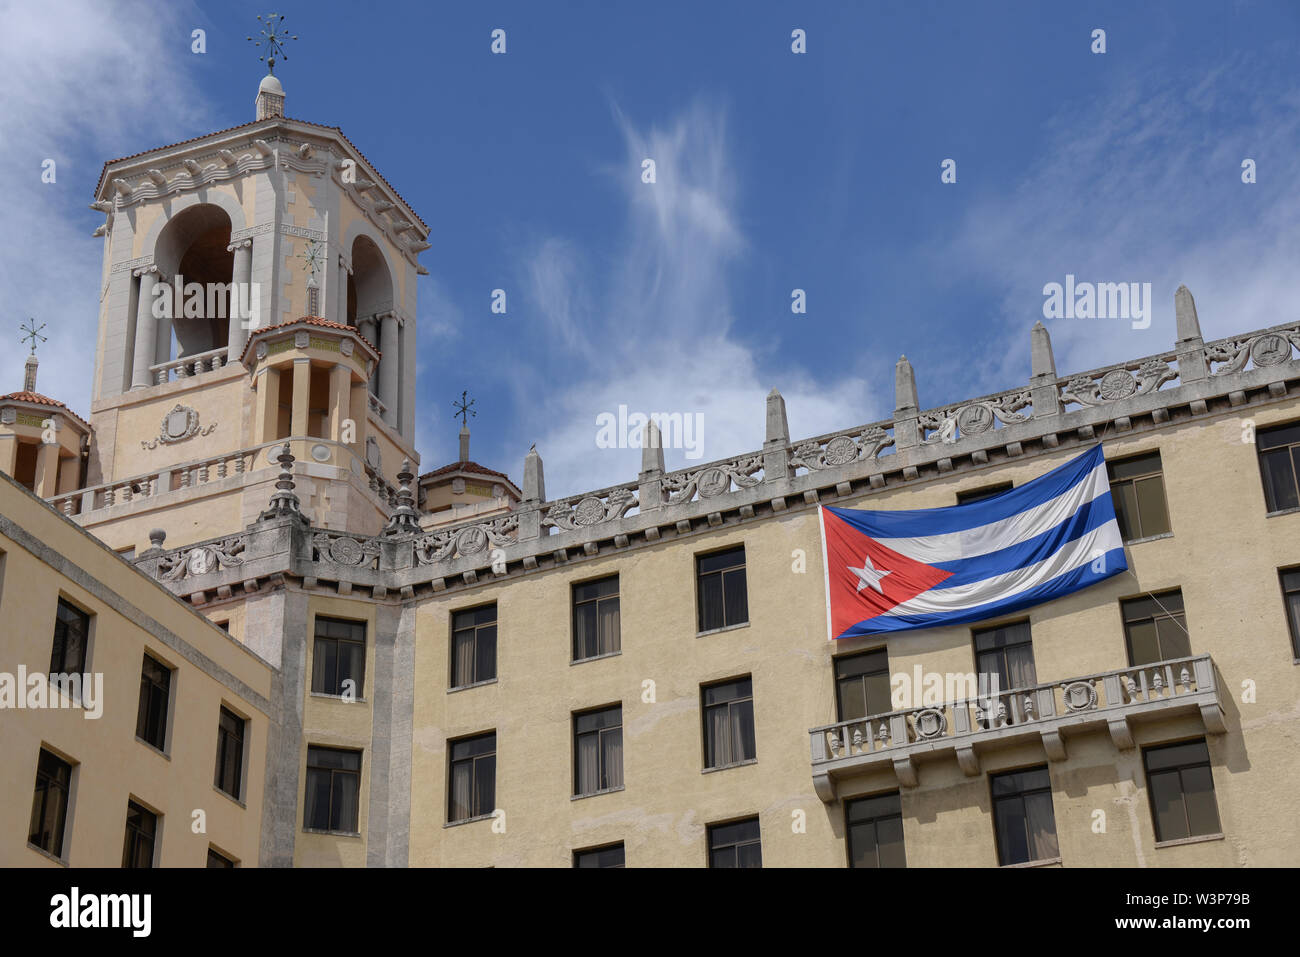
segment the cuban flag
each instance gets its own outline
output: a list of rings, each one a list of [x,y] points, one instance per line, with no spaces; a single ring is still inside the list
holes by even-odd
[[[1123,572],[1128,568],[1114,509],[1102,446],[1098,446],[1020,487],[980,501],[951,507],[914,510],[878,511],[821,507],[821,515],[830,639],[836,639],[981,621],[1062,597]]]

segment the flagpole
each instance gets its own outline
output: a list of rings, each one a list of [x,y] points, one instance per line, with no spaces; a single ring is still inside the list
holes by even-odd
[[[827,556],[827,549],[824,517],[825,513],[825,506],[819,505],[818,510],[821,539],[824,579],[827,631],[828,641],[833,641],[829,588],[829,568]]]

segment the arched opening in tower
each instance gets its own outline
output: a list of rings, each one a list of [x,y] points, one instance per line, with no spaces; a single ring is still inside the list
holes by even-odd
[[[250,293],[232,288],[234,254],[229,249],[232,226],[229,215],[217,205],[200,204],[182,211],[162,231],[155,247],[155,263],[163,280],[172,286],[171,319],[159,318],[157,362],[167,361],[210,351],[227,345],[231,312],[242,302],[247,303]],[[182,284],[180,297],[175,297],[178,278]]]

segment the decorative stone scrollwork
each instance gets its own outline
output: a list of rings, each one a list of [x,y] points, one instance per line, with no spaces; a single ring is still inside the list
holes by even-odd
[[[1300,348],[1300,330],[1284,330],[1280,333],[1270,332],[1240,340],[1208,345],[1206,349],[1206,357],[1209,362],[1224,363],[1210,374],[1217,376],[1232,374],[1244,370],[1248,362],[1252,361],[1257,369],[1282,364],[1291,358],[1292,347]]]
[[[161,444],[166,445],[175,444],[195,436],[206,436],[216,429],[217,422],[200,429],[199,413],[191,407],[177,404],[162,420],[158,437],[150,441],[141,441],[142,448],[152,450]]]
[[[329,561],[339,565],[355,567],[359,566],[374,567],[380,553],[380,543],[373,539],[360,540],[346,536],[334,536],[324,532],[317,532],[313,537],[314,561]]]
[[[924,430],[933,430],[934,434],[929,435],[923,440],[926,445],[940,442],[951,443],[962,437],[977,435],[993,429],[999,419],[1004,425],[1027,421],[1031,417],[1019,411],[1032,405],[1031,392],[1021,391],[971,403],[946,410],[923,414],[918,417],[918,423]]]
[[[947,726],[946,717],[942,711],[931,708],[917,712],[914,719],[914,724],[917,735],[922,739],[929,739],[942,736],[946,730]]]
[[[632,508],[638,504],[636,497],[628,488],[618,488],[611,491],[604,501],[595,496],[588,496],[578,500],[559,502],[551,507],[541,522],[543,527],[552,526],[560,529],[569,530],[586,527],[621,518]]]
[[[482,553],[490,546],[502,547],[514,544],[518,525],[518,516],[504,516],[491,522],[481,523],[433,533],[422,537],[415,542],[414,552],[418,564],[423,565],[446,562],[458,557],[471,557]]]
[[[1089,711],[1096,708],[1098,700],[1097,690],[1091,681],[1075,681],[1062,685],[1064,703],[1067,710],[1071,712]]]
[[[764,465],[761,454],[734,461],[687,472],[674,473],[664,476],[661,487],[667,504],[674,505],[692,501],[697,492],[702,499],[716,497],[730,492],[733,484],[740,489],[756,486],[761,480],[753,477],[754,473],[761,471]]]
[[[1109,402],[1120,401],[1136,395],[1145,395],[1157,391],[1166,383],[1178,378],[1178,374],[1167,362],[1157,359],[1151,359],[1142,363],[1136,373],[1123,369],[1113,369],[1096,378],[1088,375],[1081,375],[1071,378],[1061,391],[1061,400],[1089,407],[1101,406]]]
[[[241,535],[220,541],[179,550],[159,558],[159,577],[165,581],[178,581],[187,578],[204,576],[222,568],[236,567],[244,561],[239,555],[244,550],[245,542]]]
[[[803,442],[793,449],[790,460],[792,467],[804,467],[811,471],[818,471],[842,466],[853,462],[875,459],[885,447],[893,444],[894,440],[883,428],[873,426],[865,430],[856,438],[851,434],[841,434],[830,439],[823,445],[816,441]]]

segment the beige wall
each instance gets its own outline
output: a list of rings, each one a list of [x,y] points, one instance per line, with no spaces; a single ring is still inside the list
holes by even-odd
[[[103,716],[90,720],[81,709],[9,710],[1,712],[0,756],[9,784],[0,794],[0,866],[59,865],[26,843],[39,750],[46,747],[75,765],[63,857],[70,865],[117,867],[121,862],[128,800],[135,800],[162,814],[157,863],[163,866],[204,866],[209,842],[247,867],[257,864],[272,671],[268,664],[241,647],[151,580],[7,479],[0,479],[0,613],[5,639],[0,645],[0,672],[15,674],[20,664],[35,675],[48,670],[58,598],[64,598],[92,615],[87,671],[103,675]],[[174,669],[166,755],[135,738],[141,666],[145,651]],[[223,705],[247,719],[242,803],[214,788],[218,717]],[[195,810],[204,811],[206,833],[194,833]]]
[[[818,515],[806,511],[565,566],[436,598],[421,606],[417,620],[410,861],[414,865],[569,865],[571,850],[624,840],[628,865],[701,866],[706,862],[705,824],[759,814],[765,866],[844,866],[846,859],[843,801],[824,805],[812,789],[807,730],[836,720],[832,655],[886,645],[892,671],[973,672],[971,628],[953,627],[831,644],[827,641]],[[1152,590],[1182,588],[1193,654],[1211,653],[1225,681],[1228,735],[1206,735],[1200,719],[1182,718],[1137,726],[1134,750],[1118,751],[1105,733],[1067,736],[1068,759],[1050,765],[1058,837],[1065,866],[1284,864],[1292,857],[1294,835],[1277,832],[1300,780],[1294,755],[1300,676],[1293,661],[1276,568],[1300,562],[1300,513],[1266,518],[1255,448],[1241,442],[1237,420],[1227,417],[1138,435],[1106,437],[1108,459],[1160,448],[1174,537],[1135,544],[1128,550],[1133,572],[1029,611],[1040,683],[1128,666],[1119,601]],[[1048,762],[1040,745],[982,752],[982,775],[967,778],[950,757],[920,765],[918,788],[901,788],[907,858],[911,865],[988,866],[997,864],[987,773]],[[1140,746],[1200,736],[1208,738],[1224,839],[1156,849]],[[700,684],[747,674],[754,678],[757,763],[703,774]],[[495,729],[497,736],[497,806],[505,812],[505,833],[494,833],[491,820],[446,827],[447,739]],[[572,801],[572,711],[619,702],[623,705],[625,791]],[[741,542],[746,546],[750,625],[697,638],[693,555]],[[619,572],[622,654],[571,666],[570,591],[572,583]],[[498,682],[448,694],[450,612],[494,601],[498,604]],[[955,504],[955,492],[1011,480],[1020,485],[1078,453],[1077,450],[956,474],[916,488],[883,491],[849,503],[850,507],[920,508]],[[840,781],[840,798],[899,789],[891,771]],[[1292,400],[1257,412],[1258,427],[1296,417],[1300,404]],[[1240,700],[1247,680],[1258,687],[1256,704]],[[1094,832],[1095,810],[1105,811],[1105,833]],[[655,703],[641,700],[646,681],[654,681]],[[806,833],[793,826],[797,810],[806,814]],[[807,571],[793,571],[800,549]]]

